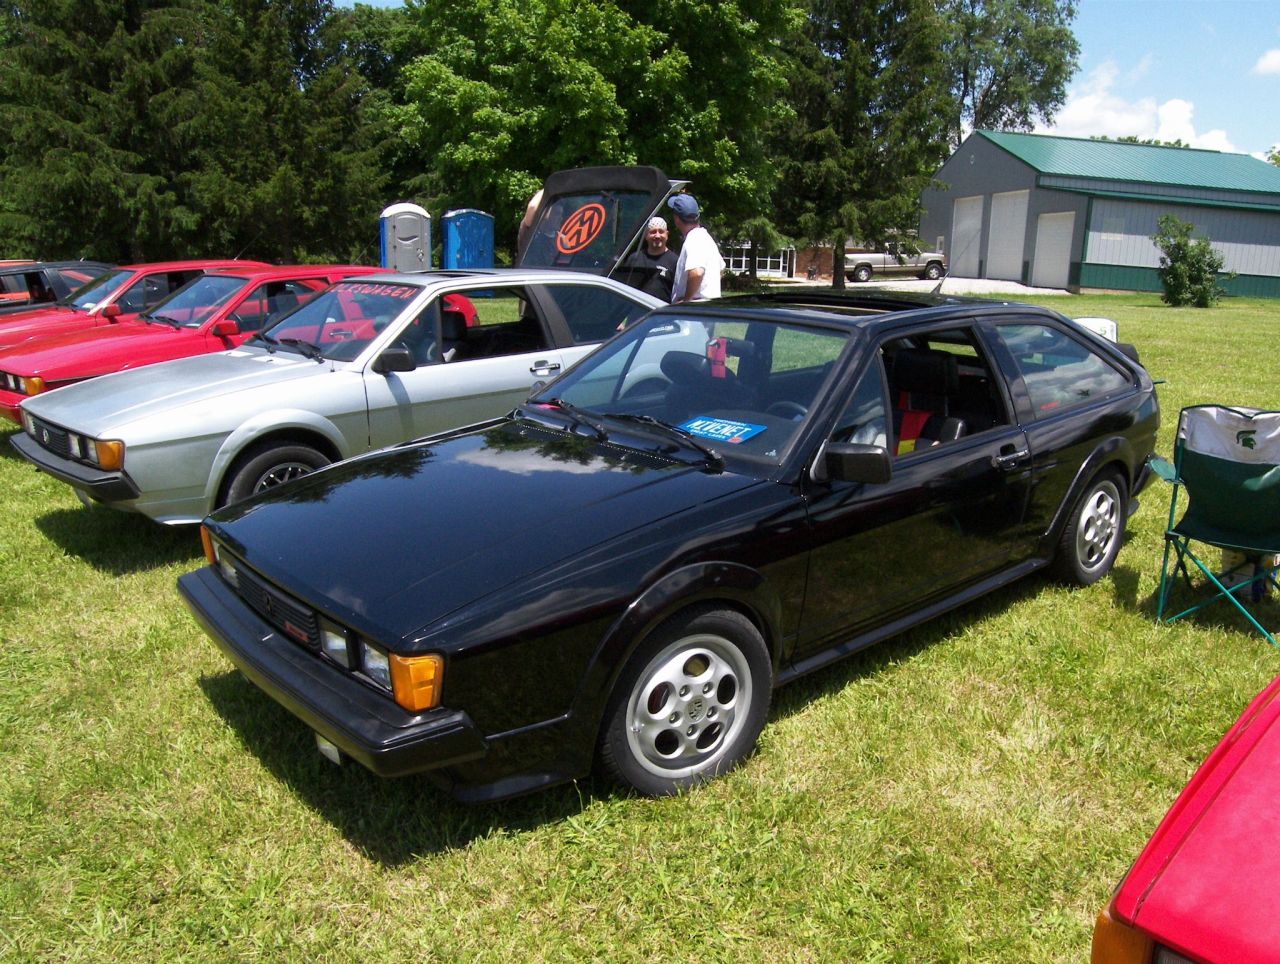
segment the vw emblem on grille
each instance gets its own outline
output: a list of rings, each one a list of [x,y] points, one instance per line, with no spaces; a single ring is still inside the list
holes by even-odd
[[[42,442],[47,446],[50,442],[50,437],[49,433],[47,429],[41,428],[40,430],[40,434]]]

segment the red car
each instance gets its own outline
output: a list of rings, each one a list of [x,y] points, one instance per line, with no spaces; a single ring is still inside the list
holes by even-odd
[[[116,319],[132,316],[152,307],[195,277],[213,270],[270,267],[263,262],[223,259],[162,262],[122,266],[106,271],[55,304],[36,307],[0,316],[0,348],[5,348],[29,339],[105,325]]]
[[[138,316],[119,316],[114,324],[32,339],[0,351],[0,415],[19,422],[18,404],[29,396],[100,375],[162,361],[234,348],[261,330],[269,317],[278,316],[306,301],[336,281],[356,274],[370,274],[383,270],[361,266],[314,265],[277,267],[248,267],[204,273]]]
[[[1268,889],[1280,876],[1280,725],[1280,681],[1278,677],[1253,700],[1183,789],[1096,922],[1092,947],[1092,964],[1174,964],[1178,962],[1259,962],[1280,960],[1280,918]]]

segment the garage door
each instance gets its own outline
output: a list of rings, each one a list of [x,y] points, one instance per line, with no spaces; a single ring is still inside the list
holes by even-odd
[[[979,264],[983,207],[983,195],[956,199],[953,206],[952,242],[950,249],[950,273],[955,276],[975,278],[979,276]]]
[[[1032,285],[1039,287],[1064,288],[1068,285],[1072,238],[1074,225],[1074,211],[1041,215],[1038,219],[1034,265],[1032,275]]]
[[[986,274],[988,278],[1022,281],[1023,259],[1029,190],[993,194],[992,203]]]

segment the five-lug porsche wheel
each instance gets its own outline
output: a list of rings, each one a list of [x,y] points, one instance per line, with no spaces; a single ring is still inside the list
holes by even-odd
[[[1056,574],[1064,581],[1082,586],[1094,583],[1111,569],[1122,542],[1127,515],[1126,485],[1118,475],[1109,471],[1099,475],[1090,482],[1074,507],[1059,543],[1055,564]]]
[[[772,670],[768,651],[756,627],[741,614],[730,610],[702,609],[678,615],[662,625],[635,653],[619,680],[607,709],[599,753],[605,771],[617,781],[649,796],[671,795],[732,769],[751,752],[766,718],[772,689]]]

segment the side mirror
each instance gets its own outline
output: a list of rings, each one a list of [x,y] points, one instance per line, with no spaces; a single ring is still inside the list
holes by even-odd
[[[381,374],[387,374],[393,372],[406,372],[415,370],[417,365],[412,351],[405,347],[392,346],[384,350],[373,363],[371,367],[374,372]]]
[[[238,324],[235,320],[229,319],[224,319],[212,325],[211,334],[216,337],[227,338],[236,336],[241,333]]]
[[[891,457],[884,446],[854,443],[836,443],[830,442],[825,445],[815,468],[815,477],[820,481],[833,480],[846,482],[878,484],[888,482],[891,477]]]
[[[101,310],[100,314],[102,318],[111,319],[117,317],[123,313],[121,306],[116,302],[106,306]]]

